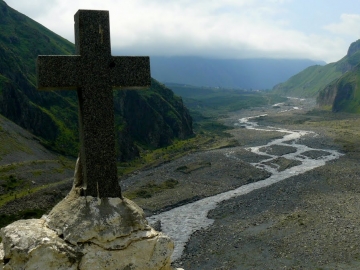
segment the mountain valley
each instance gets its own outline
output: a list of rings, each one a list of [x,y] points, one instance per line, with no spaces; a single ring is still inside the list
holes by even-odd
[[[173,266],[191,269],[360,269],[360,214],[360,173],[358,163],[360,156],[360,39],[350,45],[346,56],[337,62],[324,65],[320,62],[300,60],[293,62],[297,69],[290,69],[287,61],[268,61],[266,66],[271,70],[270,62],[283,67],[264,74],[273,80],[262,81],[254,75],[256,83],[245,85],[243,90],[236,85],[245,78],[226,70],[225,63],[209,64],[211,70],[207,74],[203,62],[193,64],[197,57],[186,59],[193,63],[191,70],[181,66],[183,59],[176,59],[177,74],[173,75],[167,67],[173,59],[156,58],[153,65],[163,66],[154,71],[150,89],[114,91],[114,103],[118,176],[123,195],[140,205],[153,228],[173,237],[176,243]],[[73,185],[75,164],[78,153],[78,104],[76,91],[59,91],[41,92],[36,89],[35,61],[38,54],[71,55],[74,51],[74,45],[24,15],[19,13],[0,0],[0,228],[18,219],[37,218],[48,213],[52,207],[66,196]],[[277,85],[271,90],[249,90],[268,87],[281,77],[286,81]],[[253,60],[245,61],[251,73],[260,62]],[[193,81],[171,81],[186,75],[192,77]],[[274,74],[287,68],[282,77]],[[232,80],[233,84],[219,85]]]

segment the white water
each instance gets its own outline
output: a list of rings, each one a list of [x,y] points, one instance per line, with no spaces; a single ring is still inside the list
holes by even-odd
[[[269,171],[272,175],[268,178],[264,180],[242,186],[236,189],[181,206],[148,218],[150,224],[153,224],[160,219],[161,223],[162,232],[171,237],[175,243],[175,249],[172,258],[173,261],[180,258],[186,244],[193,232],[209,226],[215,221],[206,217],[209,211],[216,208],[217,204],[230,198],[243,195],[255,190],[266,187],[295,175],[301,174],[313,169],[324,165],[328,161],[339,158],[342,154],[334,150],[315,149],[304,145],[298,144],[297,140],[303,136],[310,134],[316,136],[315,133],[307,131],[294,131],[269,127],[265,128],[259,128],[256,122],[250,121],[266,115],[259,116],[240,119],[237,125],[244,126],[249,129],[265,131],[278,131],[286,134],[281,139],[276,139],[265,145],[248,148],[252,153],[267,155],[269,158],[258,163],[253,163],[252,165]],[[274,167],[263,164],[265,162],[270,162],[280,156],[266,154],[260,151],[261,148],[274,146],[275,145],[290,146],[296,148],[296,152],[287,154],[281,156],[287,159],[302,161],[301,165],[292,167],[280,172]],[[302,153],[313,150],[318,150],[325,154],[315,159],[307,157]],[[226,154],[227,157],[237,159],[233,151],[229,150]]]

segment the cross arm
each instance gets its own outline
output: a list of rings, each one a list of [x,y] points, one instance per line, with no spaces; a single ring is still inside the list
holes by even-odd
[[[80,56],[38,56],[37,61],[37,75],[38,89],[41,90],[69,89],[76,89],[78,82],[78,77],[77,73]]]
[[[142,89],[150,87],[151,83],[150,65],[150,61],[149,57],[140,57],[128,56],[122,57],[112,57],[110,64],[111,74],[111,86],[115,88]]]

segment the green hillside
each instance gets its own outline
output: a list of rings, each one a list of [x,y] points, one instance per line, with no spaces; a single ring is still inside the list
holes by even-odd
[[[336,63],[332,63],[325,66],[315,65],[317,66],[312,66],[297,74],[292,77],[287,81],[274,87],[274,91],[277,93],[289,96],[306,97],[312,97],[316,96],[319,91],[326,85],[335,79],[341,76],[341,71],[337,70]]]
[[[266,91],[253,91],[212,87],[199,87],[190,85],[169,83],[167,85],[178,95],[184,99],[184,102],[196,121],[200,117],[201,118],[205,115],[218,117],[222,114],[226,114],[230,112],[254,107],[258,107],[283,102],[287,99],[286,98],[275,95]]]
[[[324,66],[316,65],[317,66],[312,66],[293,76],[289,80],[274,87],[273,90],[275,93],[288,96],[303,97],[316,97],[320,91],[324,89],[327,85],[341,77],[344,73],[349,71],[360,62],[360,40],[359,40],[351,44],[351,45],[346,56],[337,62],[328,64]]]
[[[0,113],[17,124],[39,137],[42,143],[49,148],[66,155],[76,156],[78,151],[78,111],[76,91],[57,91],[51,92],[37,91],[36,84],[35,62],[38,55],[68,55],[74,53],[74,45],[27,17],[19,13],[0,0]],[[153,80],[150,89],[143,91],[114,91],[115,103],[116,132],[119,160],[126,160],[131,159],[139,155],[138,146],[154,148],[169,145],[176,138],[182,139],[192,135],[192,120],[181,99],[175,96],[172,91]]]

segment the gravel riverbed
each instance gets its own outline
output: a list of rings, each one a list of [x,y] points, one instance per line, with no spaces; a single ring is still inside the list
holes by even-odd
[[[198,229],[189,237],[181,257],[172,264],[185,269],[360,269],[360,214],[360,194],[358,161],[360,155],[356,150],[335,160],[328,161],[325,165],[296,176],[290,177],[283,181],[219,203],[206,216],[213,221],[210,226]],[[201,197],[205,197],[236,188],[246,183],[249,173],[258,181],[266,177],[263,170],[249,164],[261,161],[264,157],[248,152],[246,148],[265,144],[282,135],[276,132],[265,132],[249,130],[239,127],[230,132],[239,140],[241,147],[237,148],[237,158],[242,161],[241,166],[235,170],[229,160],[220,159],[221,151],[226,151],[230,149],[223,149],[204,154],[203,158],[212,156],[218,169],[217,174],[213,172],[211,166],[200,168],[186,184],[192,183],[193,197],[186,193],[179,197],[198,199],[195,194],[202,193]],[[269,116],[258,122],[263,126],[278,124],[281,128],[314,130],[317,135],[305,136],[299,140],[303,144],[316,149],[325,149],[342,150],[342,146],[330,135],[330,131],[317,125],[306,125],[304,119],[313,118],[300,110],[279,113],[273,108],[269,108]],[[172,208],[163,200],[151,198],[146,201],[139,200],[139,204],[146,209],[148,216]],[[240,111],[224,121],[229,124],[242,117],[258,115],[259,111]],[[181,188],[169,191],[169,196],[173,195],[174,208],[180,200],[175,193],[181,193],[186,189]],[[305,153],[314,159],[322,156],[321,150]],[[184,165],[183,161],[178,161],[169,171]],[[282,117],[295,121],[281,122],[273,121]],[[270,150],[277,151],[291,152],[288,147]],[[185,161],[190,165],[194,160],[191,158]],[[158,206],[153,204],[152,200],[158,201]],[[285,166],[281,160],[278,166]],[[263,173],[262,177],[257,177],[259,172]],[[246,173],[242,173],[243,168],[247,168]],[[229,177],[228,170],[233,170]],[[130,177],[129,181],[137,182]],[[186,182],[179,177],[180,182]]]

